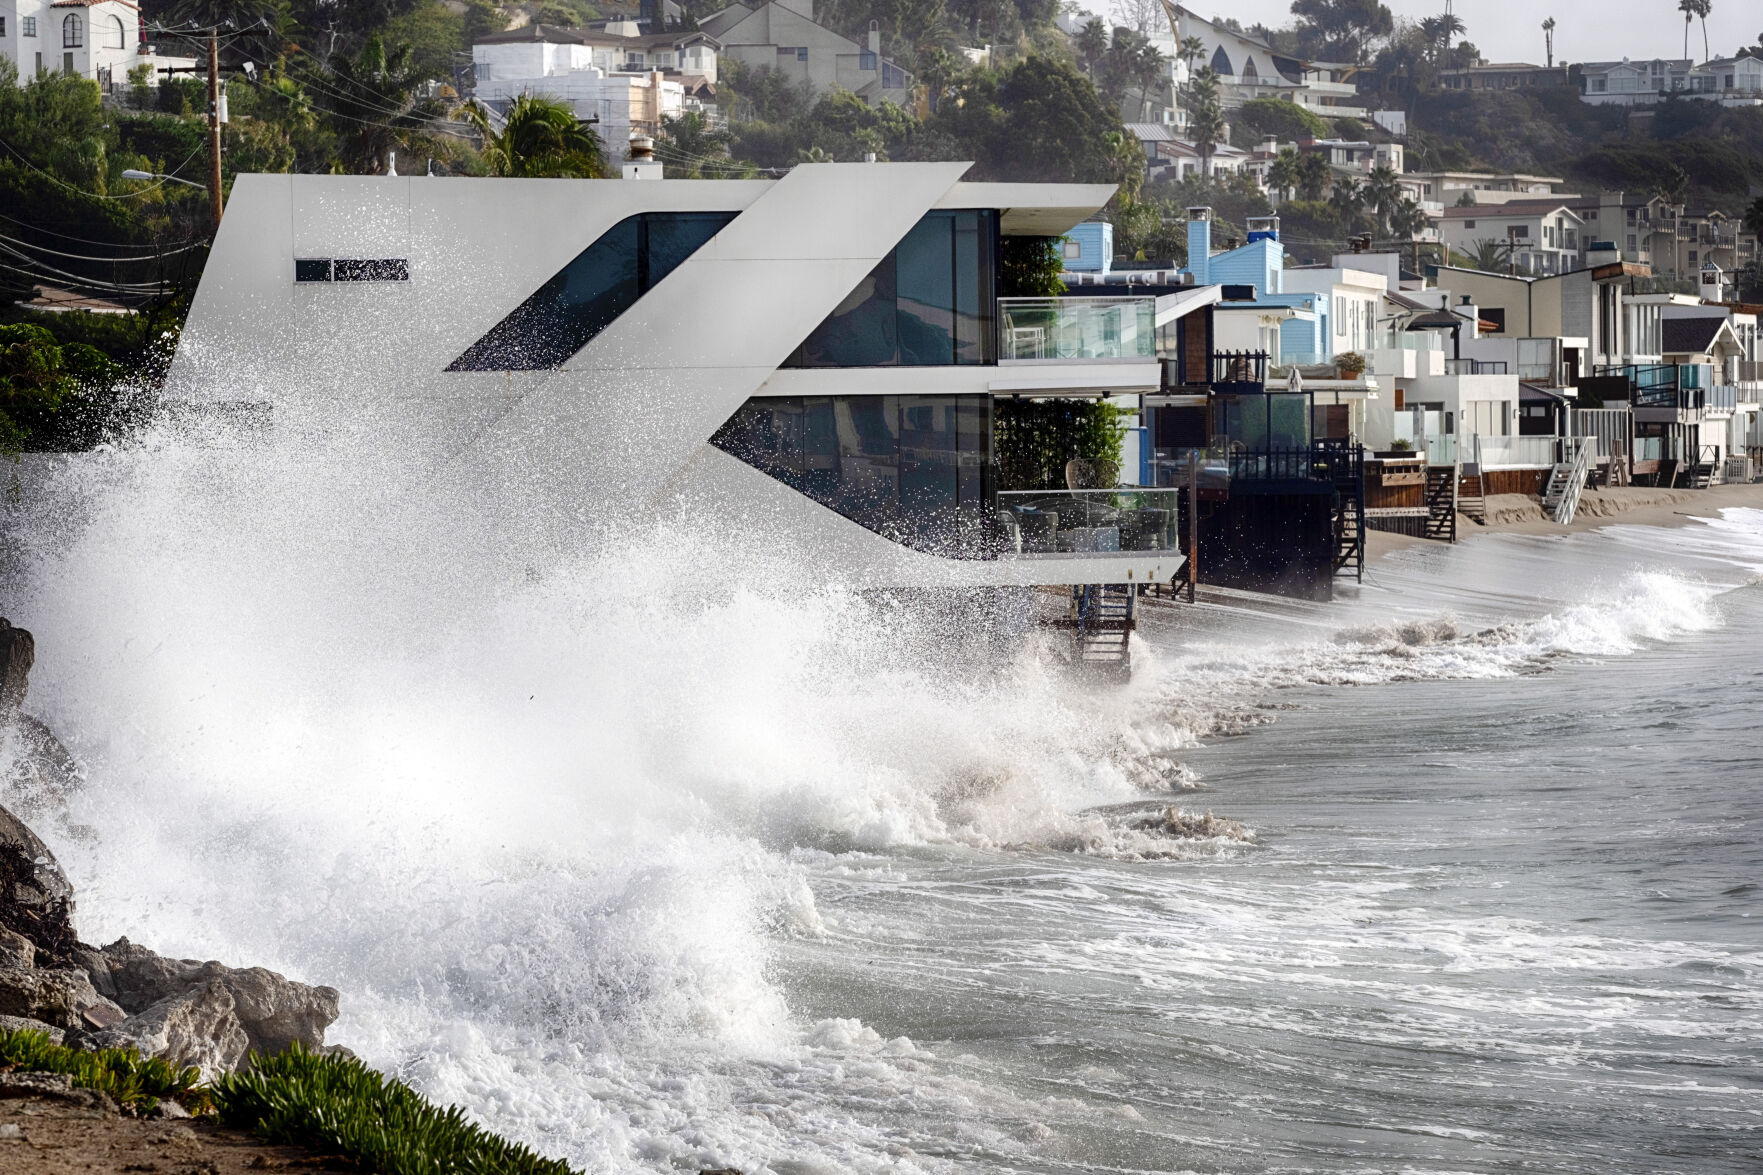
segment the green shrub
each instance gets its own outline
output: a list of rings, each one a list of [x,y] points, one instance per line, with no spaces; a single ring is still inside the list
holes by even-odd
[[[1274,135],[1283,143],[1307,138],[1318,139],[1328,138],[1328,126],[1321,117],[1291,101],[1279,98],[1257,98],[1245,103],[1234,112],[1232,118],[1254,132],[1257,136]]]
[[[379,1175],[575,1175],[564,1162],[545,1159],[523,1146],[498,1137],[468,1122],[459,1108],[440,1109],[401,1083],[385,1078],[353,1058],[316,1054],[296,1045],[274,1058],[255,1058],[250,1069],[221,1077],[210,1089],[223,1124],[250,1130],[268,1142],[295,1144],[341,1153]]]
[[[0,1063],[23,1070],[69,1075],[75,1086],[107,1094],[125,1108],[141,1113],[155,1109],[161,1099],[172,1099],[195,1113],[208,1108],[208,1094],[199,1085],[199,1072],[193,1067],[179,1069],[158,1058],[142,1058],[134,1049],[85,1051],[56,1044],[42,1031],[0,1029]]]

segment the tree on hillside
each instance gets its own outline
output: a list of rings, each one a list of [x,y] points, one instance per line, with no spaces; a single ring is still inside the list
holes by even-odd
[[[1151,94],[1165,74],[1167,60],[1145,35],[1127,27],[1118,27],[1114,31],[1103,59],[1099,88],[1113,105],[1120,106],[1134,89],[1140,94],[1138,118],[1142,119]]]
[[[1098,81],[1108,47],[1108,36],[1106,28],[1101,19],[1092,17],[1080,29],[1074,40],[1073,46],[1080,65],[1092,81]]]
[[[1388,223],[1388,231],[1391,237],[1407,240],[1413,240],[1431,224],[1430,219],[1420,205],[1410,198],[1403,197],[1390,215]]]
[[[548,97],[523,94],[515,100],[500,132],[494,129],[487,110],[474,101],[463,108],[463,117],[483,135],[482,157],[493,175],[505,177],[603,178],[611,174],[603,144],[590,126],[577,119],[571,105]]]
[[[1281,149],[1270,165],[1267,175],[1268,186],[1283,200],[1288,199],[1298,186],[1300,179],[1300,157],[1294,149],[1288,147]]]
[[[1369,173],[1362,189],[1364,201],[1378,219],[1380,227],[1388,228],[1395,212],[1403,200],[1403,191],[1397,173],[1386,165],[1380,164]]]
[[[1298,176],[1297,187],[1299,195],[1306,200],[1320,200],[1330,181],[1332,173],[1325,159],[1320,154],[1312,152],[1301,155],[1298,164]]]
[[[663,116],[660,140],[656,143],[656,156],[667,166],[668,174],[688,178],[716,178],[732,171],[727,149],[730,139],[728,132],[713,125],[705,115],[699,112],[688,112],[678,117]]]
[[[1467,256],[1472,265],[1476,269],[1488,272],[1504,272],[1508,269],[1512,254],[1510,242],[1505,240],[1489,239],[1480,239],[1474,242]]]
[[[1000,73],[976,73],[960,85],[957,101],[946,101],[926,128],[930,137],[960,154],[940,156],[974,159],[976,179],[1026,181],[1111,182],[1117,178],[1117,156],[1107,143],[1108,133],[1122,130],[1118,113],[1107,108],[1091,82],[1064,60],[1031,55]]]
[[[1763,240],[1763,197],[1758,197],[1749,206],[1743,215],[1743,223],[1746,230],[1758,238]]]
[[[1693,19],[1701,19],[1704,35],[1704,61],[1709,55],[1706,28],[1706,18],[1711,12],[1711,0],[1679,0],[1678,10],[1684,14],[1685,24],[1683,57],[1688,58],[1688,39],[1690,25]]]
[[[1310,56],[1345,62],[1364,63],[1373,40],[1389,35],[1393,27],[1393,18],[1389,8],[1375,0],[1293,0],[1291,11],[1299,20],[1300,43]]]
[[[353,58],[340,58],[322,70],[327,98],[327,110],[335,124],[337,139],[337,163],[346,173],[378,175],[389,171],[392,153],[402,148],[414,152],[448,153],[439,143],[432,125],[446,112],[438,102],[417,96],[427,79],[415,65],[411,48],[405,44],[388,51],[378,36],[371,36]]]
[[[1202,175],[1211,175],[1211,161],[1218,144],[1225,136],[1226,126],[1219,94],[1219,77],[1211,66],[1207,65],[1200,70],[1191,89],[1189,115],[1189,134],[1200,157]]]
[[[1556,26],[1556,20],[1552,16],[1545,19],[1541,26],[1545,34],[1546,66],[1552,69],[1553,57],[1553,33]]]

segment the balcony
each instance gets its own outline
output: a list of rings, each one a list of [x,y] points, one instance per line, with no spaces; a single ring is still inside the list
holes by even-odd
[[[1446,375],[1500,375],[1509,374],[1509,366],[1507,361],[1482,360],[1459,358],[1454,359],[1448,358],[1444,363]]]
[[[1025,555],[1084,554],[1140,551],[1171,552],[1179,550],[1179,514],[1176,489],[1129,489],[1056,491],[1051,490],[999,491],[996,518],[1004,532],[1006,552]]]
[[[1001,363],[1065,361],[1150,363],[1156,360],[1155,339],[1156,298],[1152,297],[1064,297],[1056,298],[1007,298],[998,300]]]

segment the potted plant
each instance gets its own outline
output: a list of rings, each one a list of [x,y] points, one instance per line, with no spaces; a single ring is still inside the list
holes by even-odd
[[[1336,356],[1334,361],[1338,371],[1343,378],[1358,378],[1366,369],[1366,360],[1361,354],[1349,351]]]

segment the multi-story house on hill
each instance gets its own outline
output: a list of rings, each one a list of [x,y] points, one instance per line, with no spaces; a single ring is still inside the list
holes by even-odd
[[[141,51],[141,18],[137,6],[124,0],[0,0],[0,56],[16,64],[20,81],[48,72],[60,72],[95,79],[106,85],[120,82]]]

